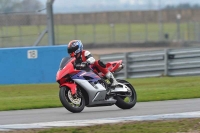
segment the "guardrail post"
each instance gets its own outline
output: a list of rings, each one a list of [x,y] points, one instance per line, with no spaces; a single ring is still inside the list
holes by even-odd
[[[124,53],[124,66],[125,64],[124,71],[124,76],[127,80],[128,76],[128,53]]]
[[[165,49],[164,52],[164,76],[168,76],[168,53],[169,49]]]

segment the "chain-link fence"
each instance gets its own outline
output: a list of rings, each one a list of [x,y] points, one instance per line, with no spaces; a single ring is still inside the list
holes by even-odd
[[[43,31],[46,26],[46,18],[44,18],[45,14],[43,11],[45,10],[45,6],[44,3],[39,0],[0,0],[0,47],[7,47],[28,46],[32,46],[38,37],[39,34]],[[46,45],[48,40],[44,38],[41,42],[41,45]]]
[[[46,26],[46,19],[44,19],[44,15],[40,14],[30,13],[1,13],[0,16],[0,47],[8,47],[27,46],[32,46],[38,37],[39,35]],[[45,45],[47,44],[47,40],[45,36],[44,38],[41,42],[41,45]]]
[[[146,43],[151,42],[176,41],[193,42],[200,42],[200,9],[183,9],[179,10],[161,10],[139,11],[110,12],[83,13],[71,14],[54,14],[55,42],[56,45],[64,44],[68,43],[71,39],[80,39],[85,44],[99,44],[103,45],[110,44],[114,44],[133,43],[142,42]],[[47,24],[47,15],[44,13],[28,12],[30,13],[0,13],[0,47],[33,46],[40,35],[46,28]],[[48,39],[46,33],[38,45],[48,45]]]
[[[200,42],[200,19],[196,18],[200,15],[200,10],[163,10],[161,11],[137,11],[115,12],[92,13],[88,14],[58,14],[54,16],[55,28],[56,44],[63,44],[73,39],[81,39],[84,43],[99,44],[132,43],[142,42],[146,43],[151,42],[156,42],[171,41],[175,42],[179,41],[186,42]],[[159,17],[161,12],[161,18]]]
[[[145,42],[143,43],[154,42],[172,41],[176,42],[178,41],[193,42],[200,42],[200,23],[195,21],[189,21],[187,22],[183,22],[177,23],[173,22],[169,23],[165,22],[162,23],[162,28],[161,32],[158,23],[149,23],[145,22],[141,23],[132,23],[122,24],[118,23],[100,24],[86,24],[64,25],[60,25],[56,24],[55,27],[56,44],[64,44],[70,40],[75,39],[79,39],[86,43],[95,44],[104,44],[127,43],[138,43]]]

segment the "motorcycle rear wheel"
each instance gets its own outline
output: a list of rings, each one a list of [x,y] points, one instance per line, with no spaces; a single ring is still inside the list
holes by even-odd
[[[85,100],[83,96],[79,90],[77,88],[77,94],[73,95],[71,95],[71,92],[69,88],[65,86],[64,86],[60,88],[59,95],[60,100],[63,106],[69,111],[73,113],[78,113],[80,112],[84,109],[85,105]]]
[[[122,109],[129,109],[135,106],[135,105],[137,101],[137,96],[136,92],[134,88],[130,83],[125,80],[117,80],[118,82],[124,84],[122,83],[126,84],[127,88],[128,86],[130,90],[132,94],[132,95],[128,97],[122,96],[116,96],[116,98],[117,102],[115,104],[116,106]]]

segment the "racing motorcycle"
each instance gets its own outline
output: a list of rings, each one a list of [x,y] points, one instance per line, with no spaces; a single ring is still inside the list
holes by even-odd
[[[122,109],[129,109],[135,106],[137,100],[137,96],[136,92],[134,88],[129,82],[125,80],[117,79],[118,83],[118,85],[114,87],[111,86],[111,82],[100,72],[94,68],[91,67],[91,65],[84,64],[80,64],[74,65],[75,58],[68,57],[64,57],[61,61],[59,69],[56,76],[56,80],[59,84],[60,89],[59,93],[59,97],[62,104],[67,110],[73,113],[77,113],[81,112],[84,108],[86,105],[86,107],[109,106],[115,105]],[[108,68],[110,72],[114,73],[118,72],[123,69],[122,59],[118,61],[110,62],[106,63],[106,67]]]

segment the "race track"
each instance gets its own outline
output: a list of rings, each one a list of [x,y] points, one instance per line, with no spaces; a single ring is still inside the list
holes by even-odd
[[[87,107],[80,113],[71,113],[64,108],[65,107],[60,108],[40,109],[29,110],[7,111],[1,111],[0,114],[0,127],[4,125],[15,124],[26,124],[44,122],[66,121],[77,120],[88,120],[92,119],[109,118],[123,117],[140,116],[149,115],[170,114],[177,113],[192,112],[196,112],[200,111],[200,99],[186,99],[184,100],[171,100],[167,101],[145,102],[138,102],[134,108],[128,110],[124,110],[120,109],[114,105],[115,106],[99,107],[87,108]]]

